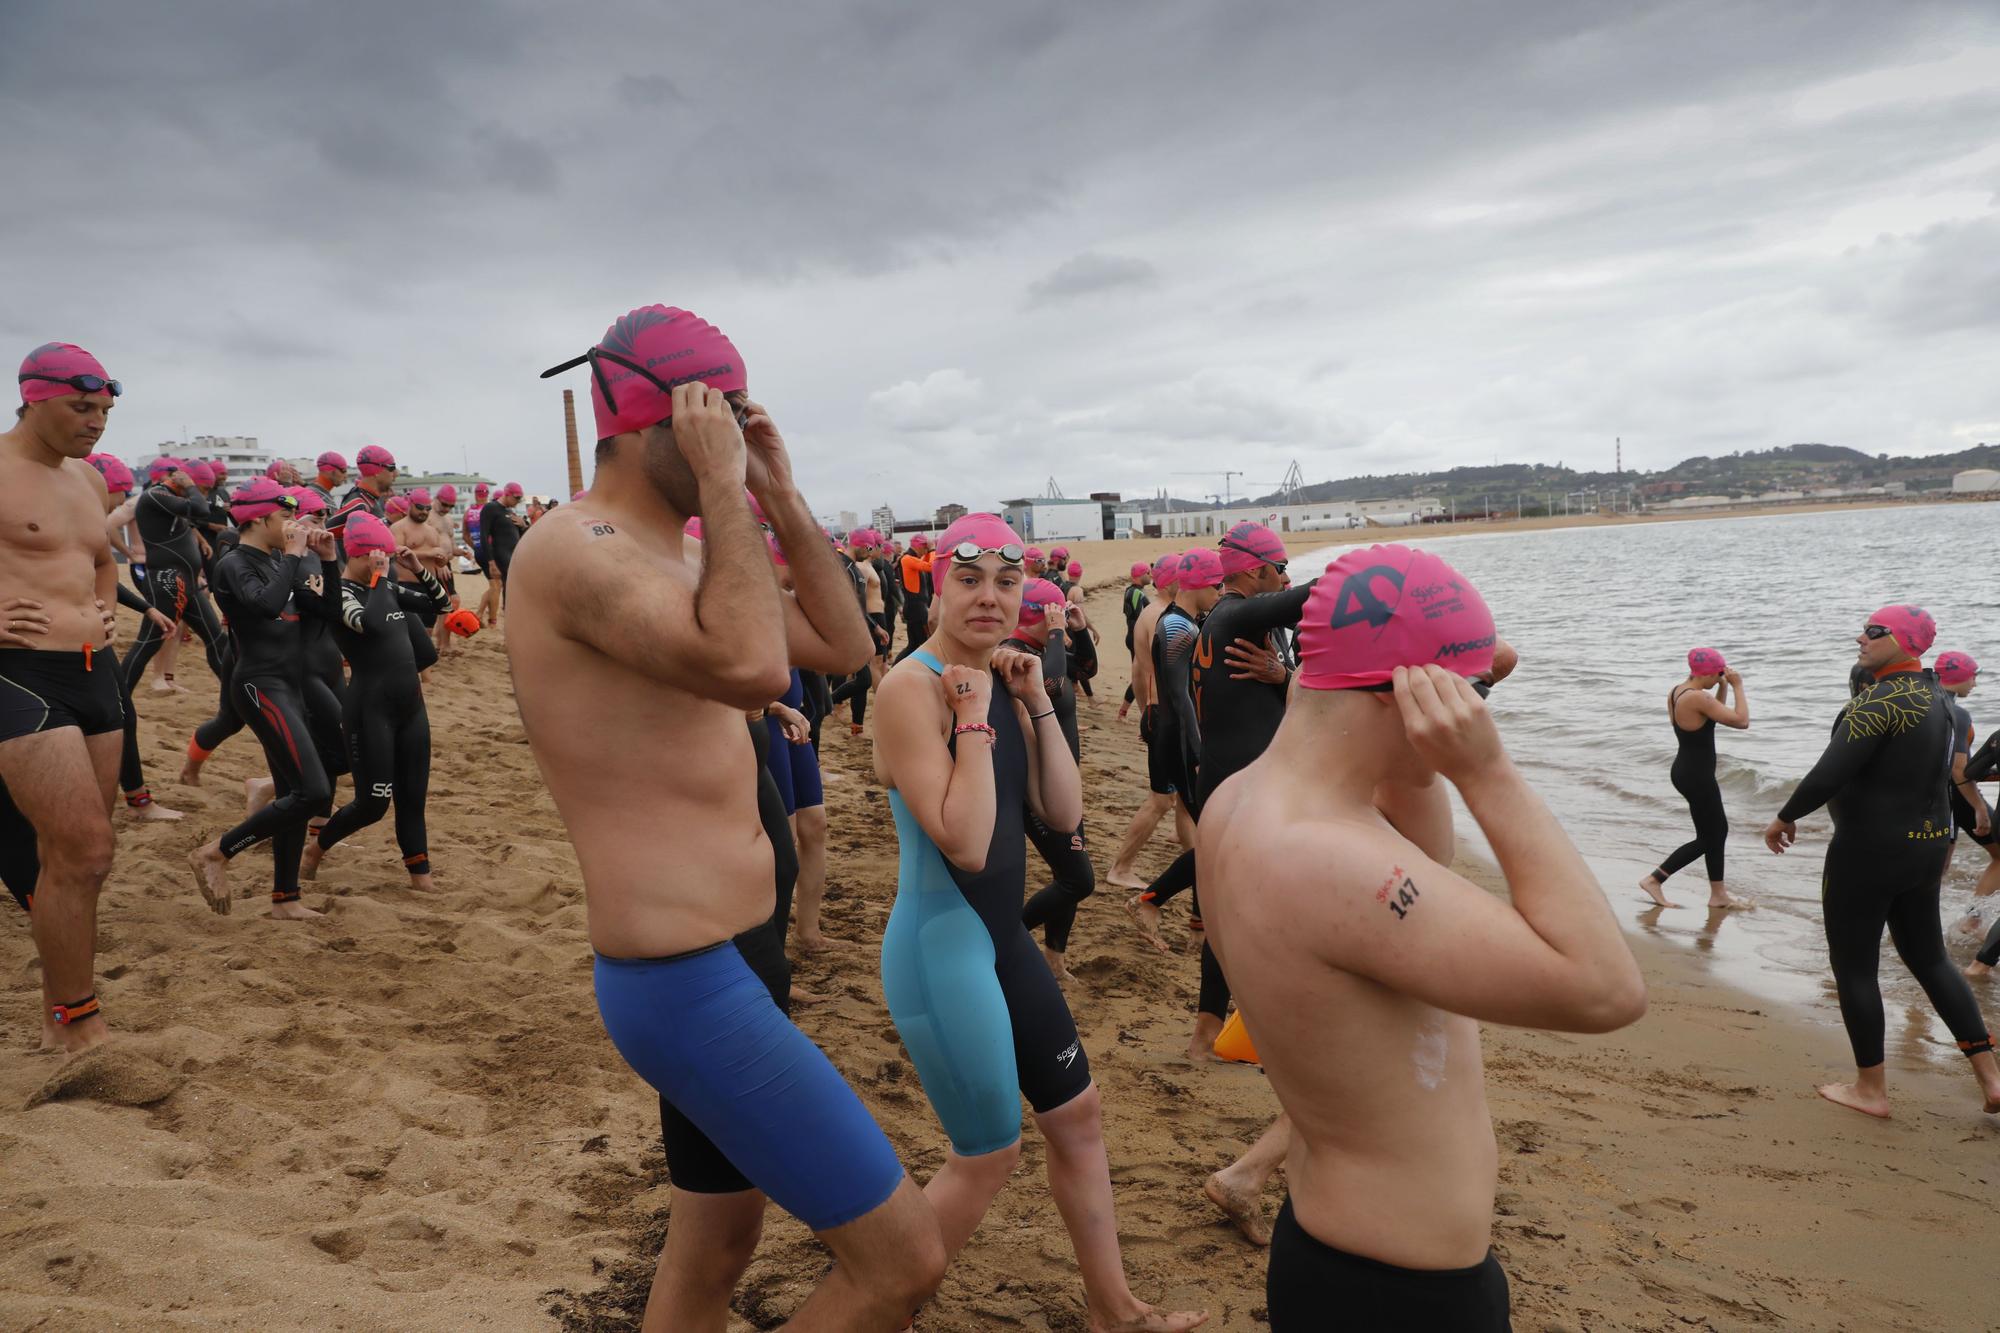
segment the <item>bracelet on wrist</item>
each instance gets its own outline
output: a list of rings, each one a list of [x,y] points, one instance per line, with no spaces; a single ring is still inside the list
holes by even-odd
[[[955,726],[952,734],[954,738],[961,735],[972,733],[985,735],[990,744],[997,743],[997,734],[992,726],[984,722],[963,723]]]
[[[1029,719],[1031,723],[1039,720],[1043,718],[1054,716],[1056,711],[1053,707],[1041,713],[1029,713]]]

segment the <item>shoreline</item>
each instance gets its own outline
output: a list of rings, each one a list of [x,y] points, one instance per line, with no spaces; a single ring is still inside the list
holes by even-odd
[[[399,1329],[635,1327],[666,1198],[654,1097],[613,1052],[596,1014],[575,862],[512,711],[502,641],[486,632],[434,676],[432,824],[439,892],[409,893],[385,821],[335,851],[307,900],[335,913],[325,924],[285,926],[257,916],[268,862],[248,854],[231,876],[246,900],[231,918],[210,915],[185,872],[185,851],[235,819],[260,755],[246,734],[219,751],[198,791],[172,784],[187,731],[214,707],[199,652],[181,662],[190,694],[146,697],[141,746],[161,800],[189,814],[180,824],[119,823],[119,853],[100,916],[100,990],[121,1040],[67,1067],[32,1051],[36,977],[24,918],[8,908],[0,940],[7,1036],[0,1071],[0,1325],[160,1329],[297,1326]],[[1633,936],[1653,997],[1646,1019],[1606,1038],[1485,1029],[1490,1098],[1502,1159],[1496,1235],[1520,1328],[1975,1327],[1988,1312],[1968,1277],[1985,1259],[2000,1121],[1980,1115],[1964,1070],[1906,1056],[1906,1034],[1892,1021],[1894,1121],[1875,1122],[1821,1102],[1812,1091],[1849,1059],[1838,1027],[1745,995],[1708,974],[1693,940]],[[1257,1070],[1185,1062],[1197,961],[1139,947],[1115,889],[1101,884],[1076,922],[1069,997],[1100,1085],[1127,1265],[1142,1299],[1212,1311],[1211,1328],[1259,1330],[1265,1262],[1200,1195],[1201,1178],[1245,1148],[1278,1108]],[[944,1140],[886,1017],[875,950],[894,895],[896,847],[883,796],[842,719],[828,724],[829,931],[864,947],[800,963],[799,984],[829,996],[797,1016],[855,1087],[919,1180],[943,1162]],[[1081,1286],[1043,1179],[1042,1144],[1030,1125],[1019,1171],[919,1322],[925,1330],[1080,1327]],[[1144,788],[1136,725],[1114,722],[1126,664],[1109,631],[1095,704],[1083,705],[1088,830],[1099,871]],[[803,1227],[773,1209],[731,1327],[768,1328],[801,1301],[828,1261]],[[1116,631],[1119,578],[1090,582],[1092,619]],[[1138,867],[1157,874],[1176,849],[1156,836]],[[1628,922],[1640,908],[1614,883],[1612,904]],[[1169,912],[1167,939],[1185,940],[1183,910]]]

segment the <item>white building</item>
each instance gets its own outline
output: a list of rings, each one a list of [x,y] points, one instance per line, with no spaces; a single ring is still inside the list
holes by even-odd
[[[1957,473],[1953,476],[1951,489],[1954,494],[1981,493],[2000,491],[2000,472],[1992,469],[1972,469]]]
[[[1090,499],[1039,498],[1006,502],[1001,516],[1025,541],[1039,543],[1067,541],[1098,541],[1106,539],[1109,502]]]
[[[886,504],[875,508],[871,513],[870,526],[885,535],[895,532],[895,520],[892,508]]]
[[[1415,522],[1443,510],[1437,499],[1397,499],[1333,500],[1291,505],[1244,505],[1208,510],[1150,513],[1144,516],[1144,527],[1164,537],[1219,536],[1241,521],[1260,522],[1280,533],[1347,529],[1367,526],[1371,521],[1391,525]]]
[[[169,441],[161,443],[154,454],[134,467],[139,472],[156,457],[176,457],[189,460],[223,461],[233,482],[264,474],[272,462],[277,461],[279,455],[261,445],[256,437],[233,437],[202,435],[187,441]]]

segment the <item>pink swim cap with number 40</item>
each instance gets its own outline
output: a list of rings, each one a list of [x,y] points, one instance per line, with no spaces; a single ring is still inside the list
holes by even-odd
[[[1324,690],[1379,687],[1392,681],[1394,668],[1437,664],[1465,678],[1480,675],[1492,666],[1497,639],[1493,617],[1476,588],[1445,561],[1428,552],[1394,543],[1347,552],[1318,580],[1304,608],[1299,635],[1301,688]]]

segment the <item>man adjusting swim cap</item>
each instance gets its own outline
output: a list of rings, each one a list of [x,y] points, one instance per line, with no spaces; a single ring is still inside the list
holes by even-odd
[[[1394,543],[1346,552],[1317,582],[1305,607],[1298,636],[1300,655],[1299,687],[1320,690],[1379,688],[1391,683],[1394,669],[1435,663],[1462,677],[1476,677],[1492,669],[1496,642],[1494,619],[1477,590],[1445,561],[1428,552]]]
[[[636,309],[619,318],[589,352],[542,373],[544,379],[588,362],[592,370],[592,401],[599,441],[647,428],[672,418],[672,390],[678,385],[697,381],[723,394],[747,391],[747,373],[735,345],[714,326],[685,310],[658,304]]]

